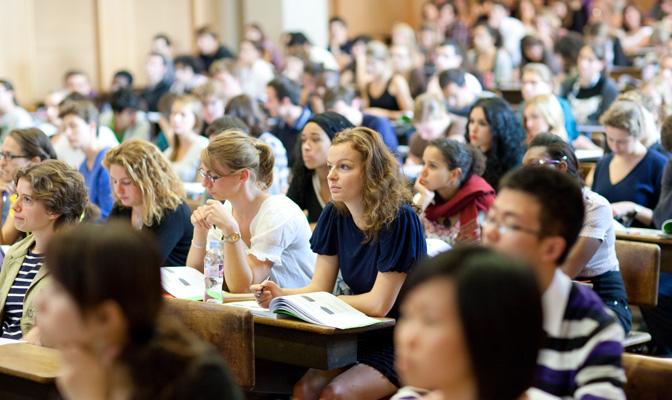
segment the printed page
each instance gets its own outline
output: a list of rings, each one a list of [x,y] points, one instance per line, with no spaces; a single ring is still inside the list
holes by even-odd
[[[199,271],[190,267],[163,267],[161,270],[162,285],[165,291],[179,299],[202,300],[205,289],[204,275]]]
[[[284,312],[311,323],[343,329],[346,329],[371,325],[380,322],[367,316],[331,294],[326,292],[315,292],[313,293],[299,294],[279,297],[271,301],[270,309],[279,313]]]
[[[277,319],[277,314],[270,310],[266,308],[261,307],[256,301],[240,301],[238,302],[232,302],[226,303],[223,305],[248,309],[253,315],[263,317]]]

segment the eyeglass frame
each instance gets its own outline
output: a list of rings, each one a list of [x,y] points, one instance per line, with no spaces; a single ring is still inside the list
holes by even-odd
[[[488,215],[487,214],[480,224],[481,228],[483,230],[488,226],[494,226],[500,235],[505,235],[510,232],[520,232],[529,234],[534,236],[540,238],[544,237],[544,233],[542,229],[536,230],[524,227],[514,223],[505,223],[498,221],[492,216]]]
[[[200,176],[204,178],[203,179],[208,181],[214,184],[216,181],[224,177],[232,176],[237,174],[239,171],[234,172],[220,175],[220,176],[211,174],[210,171],[206,171],[203,167],[199,167],[197,171]]]
[[[0,160],[6,160],[11,161],[17,159],[24,158],[29,159],[32,157],[28,155],[21,155],[13,154],[9,152],[0,152]]]
[[[535,162],[531,163],[530,163],[526,165],[533,166],[539,166],[550,165],[555,166],[559,165],[563,162],[567,162],[567,156],[563,156],[559,159],[538,159],[533,161]]]

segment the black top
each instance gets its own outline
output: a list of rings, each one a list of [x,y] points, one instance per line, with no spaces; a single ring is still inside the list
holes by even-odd
[[[159,243],[162,256],[165,266],[185,266],[187,257],[190,247],[193,234],[193,226],[190,221],[191,211],[188,205],[183,202],[174,210],[168,210],[159,224],[156,224],[150,227],[143,226],[143,230],[147,229],[154,233]],[[108,219],[121,218],[131,222],[131,208],[126,207],[115,204]]]
[[[378,108],[395,111],[399,111],[401,109],[395,97],[389,92],[389,88],[391,84],[392,78],[387,82],[385,89],[382,94],[378,97],[372,97],[370,90],[370,84],[367,88],[367,93],[369,100],[369,107],[373,107]]]
[[[307,172],[299,177],[295,177],[291,182],[287,194],[287,196],[299,206],[303,210],[307,212],[308,223],[316,223],[318,220],[323,209],[318,199],[312,184],[312,178],[313,176],[311,172]]]
[[[221,45],[214,54],[210,55],[203,54],[199,54],[198,57],[203,64],[205,71],[209,71],[211,64],[215,61],[221,59],[234,58],[233,53],[227,48]]]
[[[172,79],[168,77],[164,77],[158,84],[153,87],[147,87],[142,94],[143,99],[148,112],[158,112],[158,104],[160,99],[164,94],[168,93],[172,84]]]

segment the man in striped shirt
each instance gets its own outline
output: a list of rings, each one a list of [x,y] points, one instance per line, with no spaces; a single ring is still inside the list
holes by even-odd
[[[583,224],[584,206],[580,187],[571,177],[552,168],[544,167],[523,167],[507,175],[502,181],[498,195],[484,223],[483,230],[483,243],[526,261],[535,269],[543,292],[544,328],[547,337],[539,356],[534,386],[528,392],[529,399],[625,399],[623,388],[625,376],[621,365],[623,330],[614,316],[590,288],[573,282],[559,269],[577,238]]]

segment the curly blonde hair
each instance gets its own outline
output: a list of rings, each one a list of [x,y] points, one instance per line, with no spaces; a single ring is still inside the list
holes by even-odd
[[[356,127],[351,129],[347,129],[336,135],[332,142],[332,146],[348,143],[362,156],[364,175],[364,182],[362,190],[362,201],[364,208],[364,227],[362,227],[365,237],[365,242],[375,240],[380,231],[394,221],[402,205],[411,203],[411,193],[401,172],[399,163],[383,142],[379,133],[371,129],[363,127]],[[336,209],[342,213],[350,213],[342,202],[334,202]]]
[[[152,143],[138,139],[131,139],[111,149],[107,153],[103,162],[104,167],[109,170],[112,165],[118,165],[122,167],[130,179],[141,191],[143,198],[143,205],[142,218],[144,226],[151,226],[160,222],[167,210],[175,210],[185,200],[186,196],[181,182],[175,173],[170,163],[157,147]],[[115,201],[119,201],[115,193]]]

